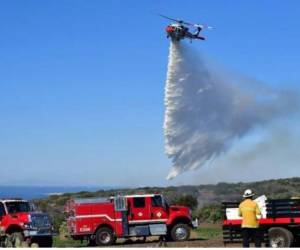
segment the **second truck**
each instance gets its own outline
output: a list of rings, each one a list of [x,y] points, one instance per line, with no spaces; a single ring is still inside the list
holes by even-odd
[[[188,207],[182,206],[169,206],[162,195],[154,194],[149,194],[145,195],[133,195],[119,196],[107,198],[77,199],[73,199],[68,202],[66,206],[68,232],[73,239],[82,240],[88,240],[91,244],[102,245],[110,245],[114,243],[117,238],[140,237],[157,236],[161,236],[170,240],[179,241],[189,240],[190,234],[190,229],[198,226],[198,221],[192,221],[191,211]]]

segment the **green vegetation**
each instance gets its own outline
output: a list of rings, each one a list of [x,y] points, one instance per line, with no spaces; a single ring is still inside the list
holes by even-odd
[[[223,215],[222,213],[222,209],[220,204],[208,204],[210,205],[206,205],[199,209],[193,212],[193,217],[197,218],[202,222],[216,223],[221,221]]]
[[[198,235],[201,239],[210,239],[218,237],[222,235],[222,231],[221,227],[219,228],[213,228],[207,227],[209,228],[205,227],[201,227],[199,228],[195,230],[194,230]]]
[[[59,248],[66,247],[86,247],[87,245],[87,241],[80,242],[82,241],[76,240],[76,241],[70,238],[63,239],[58,236],[55,236],[54,239],[53,243],[53,247]]]
[[[178,197],[177,197],[172,200],[171,202],[172,206],[173,204],[176,205],[181,205],[190,207],[192,210],[196,209],[198,207],[198,203],[197,198],[191,195],[183,195]]]
[[[201,222],[206,222],[215,223],[221,220],[222,214],[220,206],[222,201],[240,201],[243,191],[248,188],[253,189],[256,194],[259,195],[265,194],[268,198],[287,198],[300,196],[300,178],[291,178],[285,179],[272,180],[248,183],[219,183],[215,185],[173,186],[163,188],[161,187],[144,187],[133,189],[99,190],[95,192],[90,192],[84,191],[77,193],[67,193],[60,195],[53,195],[47,198],[34,201],[38,208],[43,211],[48,212],[51,216],[53,220],[55,229],[58,231],[65,218],[64,211],[64,206],[67,200],[74,198],[99,197],[106,197],[118,194],[135,194],[160,193],[164,195],[171,204],[187,205],[192,208],[194,217],[199,218]]]

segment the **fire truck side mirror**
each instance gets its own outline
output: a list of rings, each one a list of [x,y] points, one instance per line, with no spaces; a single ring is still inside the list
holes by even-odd
[[[36,211],[37,210],[35,204],[33,203],[29,203],[30,211]]]
[[[126,197],[122,196],[116,196],[114,199],[114,206],[116,211],[127,211],[127,201]]]
[[[164,197],[161,197],[162,201],[162,206],[167,213],[168,211],[168,204]]]

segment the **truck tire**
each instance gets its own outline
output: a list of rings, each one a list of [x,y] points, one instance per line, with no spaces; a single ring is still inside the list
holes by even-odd
[[[52,247],[53,243],[53,240],[51,236],[47,236],[43,237],[39,237],[35,242],[37,243],[40,248],[48,248]]]
[[[6,238],[1,236],[0,239],[0,248],[2,248],[6,247]]]
[[[292,233],[288,230],[284,228],[280,227],[272,227],[274,228],[270,228],[268,232],[269,244],[270,247],[274,248],[291,247],[294,241],[294,237]]]
[[[190,235],[190,227],[188,225],[180,223],[178,223],[173,226],[170,233],[171,239],[174,241],[184,241],[189,239]]]
[[[19,248],[21,247],[24,240],[24,237],[22,233],[20,232],[15,232],[11,234],[11,236],[12,246],[15,247]]]
[[[95,237],[95,241],[98,246],[107,246],[112,244],[115,240],[115,238],[112,230],[108,227],[102,227],[97,230]]]

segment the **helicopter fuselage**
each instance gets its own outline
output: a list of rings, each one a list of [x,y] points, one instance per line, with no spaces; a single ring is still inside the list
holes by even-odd
[[[173,42],[174,41],[179,41],[186,38],[191,39],[199,39],[204,40],[204,38],[198,35],[200,31],[196,34],[191,33],[188,28],[183,25],[175,23],[176,24],[171,24],[166,27],[167,38],[171,38]]]

